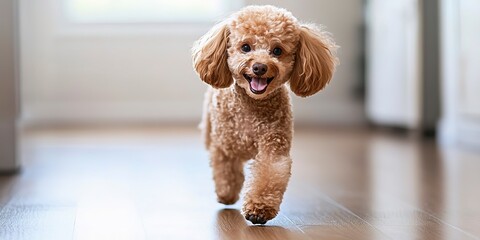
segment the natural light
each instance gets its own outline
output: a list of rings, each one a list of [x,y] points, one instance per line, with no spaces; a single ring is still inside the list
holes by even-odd
[[[239,0],[234,1],[228,0],[66,0],[67,20],[77,23],[137,23],[160,22],[173,22],[204,21],[213,20],[232,9],[238,4]]]

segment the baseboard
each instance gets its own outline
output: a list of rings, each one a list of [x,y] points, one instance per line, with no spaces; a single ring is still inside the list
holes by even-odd
[[[96,125],[119,124],[146,124],[151,125],[157,123],[186,123],[199,122],[201,118],[202,109],[202,103],[178,102],[173,103],[169,102],[162,103],[142,102],[113,102],[111,103],[45,103],[25,104],[22,113],[22,126],[43,125]]]
[[[444,145],[462,145],[478,149],[480,149],[480,122],[476,119],[441,119],[439,126],[439,142]]]
[[[0,119],[0,172],[8,172],[15,171],[19,166],[19,161],[17,151],[17,138],[15,122],[13,119]]]
[[[186,102],[171,102],[167,103],[149,102],[129,102],[107,103],[94,104],[90,103],[46,103],[24,104],[22,115],[22,126],[41,125],[109,124],[169,124],[174,123],[185,124],[198,123],[201,119],[203,103],[199,102]],[[360,125],[366,122],[362,103],[350,101],[314,102],[310,101],[299,101],[294,103],[294,118],[296,123],[311,125],[317,124],[352,125]]]

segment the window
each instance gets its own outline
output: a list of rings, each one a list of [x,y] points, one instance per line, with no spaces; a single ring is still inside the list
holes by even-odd
[[[66,0],[67,19],[72,22],[77,23],[141,23],[164,22],[186,22],[209,21],[215,20],[240,6],[241,0]]]

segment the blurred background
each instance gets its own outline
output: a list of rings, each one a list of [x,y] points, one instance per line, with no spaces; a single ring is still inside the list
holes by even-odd
[[[232,12],[250,4],[274,4],[288,9],[301,20],[322,24],[333,33],[341,49],[339,55],[342,63],[329,90],[306,100],[295,98],[296,119],[299,123],[314,124],[329,124],[360,125],[365,123],[363,98],[364,76],[363,68],[364,30],[364,4],[360,1],[346,1],[342,3],[331,1],[305,1],[301,3],[268,1],[215,0],[201,1],[160,1],[144,0],[138,1],[54,0],[40,2],[20,1],[19,5],[21,110],[22,121],[28,125],[33,124],[136,123],[147,124],[180,123],[193,125],[200,121],[203,95],[206,86],[197,76],[192,67],[191,49],[193,42],[209,30],[215,22],[223,19]]]
[[[19,1],[2,1],[2,79],[2,129],[12,129],[13,119],[18,119],[17,125],[24,127],[40,126],[139,125],[173,125],[194,126],[200,121],[203,95],[206,88],[193,71],[190,51],[192,44],[215,23],[243,6],[253,4],[272,4],[289,9],[301,21],[321,24],[332,34],[340,47],[338,54],[341,63],[330,85],[322,92],[306,99],[293,97],[296,126],[325,126],[350,127],[385,126],[435,136],[443,143],[457,143],[476,146],[480,145],[480,96],[480,71],[475,66],[478,61],[480,48],[475,44],[480,38],[477,26],[480,4],[474,0],[451,1],[403,0],[388,2],[374,0],[304,1],[196,0],[167,1],[155,0],[54,0],[36,1],[23,0]]]
[[[196,127],[201,118],[203,95],[207,87],[197,76],[192,67],[191,45],[216,23],[244,6],[254,4],[270,4],[286,8],[301,21],[322,24],[340,47],[338,54],[341,63],[327,89],[305,100],[292,94],[296,133],[292,153],[301,160],[295,169],[308,174],[293,174],[293,186],[303,186],[305,180],[356,214],[354,206],[380,217],[391,201],[382,202],[382,193],[392,191],[419,208],[426,207],[426,215],[395,215],[417,222],[417,218],[431,215],[476,237],[480,237],[480,212],[477,207],[480,196],[476,193],[478,179],[480,138],[480,0],[303,0],[294,1],[246,0],[0,0],[0,169],[4,173],[18,173],[12,178],[0,178],[0,207],[15,200],[28,205],[30,199],[52,203],[76,202],[94,205],[100,191],[107,192],[127,186],[150,187],[145,182],[176,182],[177,188],[168,190],[174,195],[188,194],[185,199],[204,198],[190,189],[189,180],[198,176],[206,181],[203,186],[211,186],[208,158]],[[366,192],[367,197],[349,201],[329,189]],[[85,230],[95,226],[88,224],[98,208],[79,216]],[[130,204],[117,200],[129,195],[122,192],[105,199],[106,206],[113,202],[122,206]],[[160,183],[138,194],[145,197],[156,189],[169,186]],[[104,213],[108,221],[117,219],[113,208]],[[347,204],[360,202],[375,199],[368,206]],[[5,210],[0,210],[0,227],[4,222]],[[139,184],[125,182],[125,174]],[[105,187],[93,191],[92,184]],[[462,212],[471,214],[463,221]],[[153,199],[164,202],[164,195]],[[435,204],[429,205],[433,199],[441,199]],[[165,174],[169,179],[155,179]],[[291,189],[291,196],[301,196]],[[209,194],[206,203],[214,200]],[[182,201],[174,199],[169,204]],[[128,217],[131,212],[122,212]]]

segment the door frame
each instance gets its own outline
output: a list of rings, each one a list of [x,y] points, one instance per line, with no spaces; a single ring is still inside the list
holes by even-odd
[[[18,4],[16,0],[0,1],[0,173],[9,173],[16,172],[20,167],[18,136],[19,102],[19,83],[18,79],[19,55],[18,47],[19,39]]]

